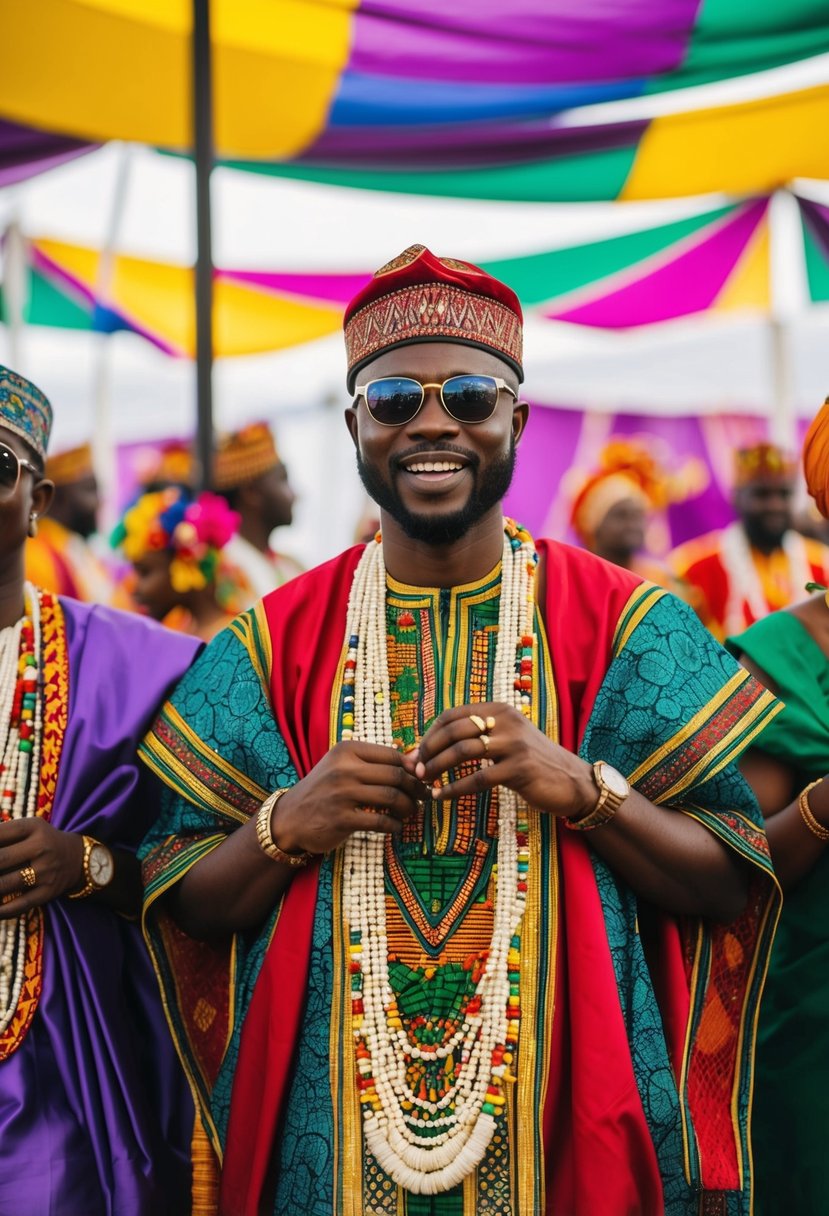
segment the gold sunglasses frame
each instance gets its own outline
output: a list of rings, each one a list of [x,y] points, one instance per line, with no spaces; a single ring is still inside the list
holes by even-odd
[[[17,476],[14,485],[7,491],[3,489],[2,484],[0,484],[0,500],[6,500],[12,498],[16,492],[20,483],[21,471],[24,469],[30,472],[34,477],[36,482],[43,480],[43,472],[39,469],[31,462],[18,455],[18,453],[6,443],[0,441],[0,450],[4,450],[9,452],[13,455],[17,462]]]
[[[372,420],[379,425],[392,428],[406,425],[415,419],[425,403],[427,390],[439,390],[439,399],[443,409],[453,420],[465,425],[478,425],[490,419],[497,408],[498,395],[491,411],[485,418],[473,422],[458,418],[448,407],[443,396],[443,389],[448,382],[467,377],[467,376],[490,381],[495,384],[499,394],[504,390],[510,393],[516,402],[519,394],[502,378],[483,374],[471,373],[460,373],[440,382],[421,382],[410,376],[385,376],[376,378],[361,385],[355,386],[355,400],[362,396]],[[418,385],[421,390],[421,401],[414,413],[408,418],[400,422],[383,422],[375,416],[368,404],[367,391],[372,385],[388,380],[405,380]]]

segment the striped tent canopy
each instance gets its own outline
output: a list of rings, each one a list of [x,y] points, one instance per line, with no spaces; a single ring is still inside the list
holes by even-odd
[[[810,200],[800,199],[801,219],[803,230],[806,266],[810,296],[813,301],[829,301],[829,206]]]
[[[100,251],[47,238],[28,241],[30,263],[28,301],[23,317],[28,323],[101,332],[130,331],[142,336],[169,355],[193,357],[195,352],[194,270],[190,267],[122,255],[115,257],[111,284],[105,301],[99,295]],[[326,299],[322,292],[312,298],[276,284],[261,286],[244,274],[216,270],[214,290],[214,339],[216,356],[235,356],[283,349],[319,338],[336,331],[341,325],[342,305]]]
[[[425,0],[213,0],[216,152],[224,162],[273,173],[385,190],[509,199],[565,200],[668,197],[717,189],[735,193],[765,192],[796,176],[829,177],[829,88],[824,58],[829,42],[829,7],[822,0],[594,0],[520,0],[509,7],[491,0],[465,5]],[[4,13],[4,44],[13,48],[0,75],[0,117],[11,123],[90,142],[122,137],[185,153],[190,147],[190,3],[180,0],[38,0],[37,4],[10,4]],[[669,100],[669,93],[739,78],[752,82],[748,93],[698,109],[698,100]],[[622,120],[613,116],[613,102],[642,102],[644,117]],[[807,66],[814,61],[807,85],[790,83],[787,65]],[[650,104],[668,98],[670,113]]]
[[[486,270],[512,284],[530,317],[606,329],[623,329],[654,324],[704,311],[727,312],[742,309],[767,313],[770,306],[768,199],[759,198],[725,206],[654,227],[583,244],[497,260],[481,259]],[[100,254],[94,249],[43,238],[29,239],[29,285],[25,318],[29,323],[109,332],[126,329],[141,335],[172,356],[192,356],[195,342],[192,268],[121,255],[115,258],[112,284],[105,301],[99,296]],[[368,280],[371,272],[307,272],[222,268],[215,271],[215,346],[218,357],[283,349],[332,334],[340,328],[344,305]],[[829,207],[799,198],[804,234],[804,252],[813,302],[829,299]]]

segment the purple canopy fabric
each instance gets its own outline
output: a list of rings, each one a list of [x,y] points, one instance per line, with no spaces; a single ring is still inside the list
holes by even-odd
[[[0,118],[0,188],[8,186],[66,162],[93,149],[96,145],[24,126]]]

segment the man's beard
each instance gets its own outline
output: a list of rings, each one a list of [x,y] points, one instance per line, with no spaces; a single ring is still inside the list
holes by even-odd
[[[511,435],[508,452],[490,462],[483,480],[476,476],[477,466],[470,466],[474,480],[472,491],[465,505],[456,511],[441,515],[418,514],[407,509],[396,492],[394,471],[390,470],[389,481],[384,480],[375,467],[365,463],[357,449],[357,465],[360,478],[367,493],[380,508],[391,516],[410,539],[436,546],[451,545],[463,538],[472,526],[504,497],[512,481],[516,458],[515,440]],[[398,471],[397,476],[406,476]]]
[[[790,530],[789,526],[782,528],[778,525],[768,528],[762,520],[752,519],[743,519],[743,527],[750,545],[764,552],[769,552],[782,547],[786,533]]]

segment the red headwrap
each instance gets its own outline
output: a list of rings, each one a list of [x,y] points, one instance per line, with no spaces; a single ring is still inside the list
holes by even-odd
[[[522,380],[522,309],[513,290],[474,265],[452,258],[438,258],[422,245],[413,245],[376,272],[371,281],[355,296],[346,309],[344,324],[348,367],[347,386],[353,392],[358,370],[379,354],[394,347],[430,341],[453,341],[493,352],[512,366]]]

